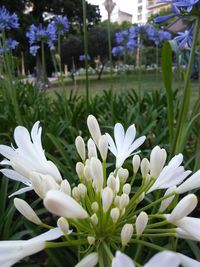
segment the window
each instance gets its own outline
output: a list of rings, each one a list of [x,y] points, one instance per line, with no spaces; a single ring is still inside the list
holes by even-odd
[[[142,6],[138,6],[138,13],[141,13],[142,11]]]
[[[138,21],[142,20],[142,15],[140,15],[142,14],[138,15]]]

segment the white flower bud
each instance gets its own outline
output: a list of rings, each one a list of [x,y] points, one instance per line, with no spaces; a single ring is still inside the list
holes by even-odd
[[[84,164],[81,162],[77,162],[76,165],[76,172],[80,180],[82,180],[84,177]]]
[[[97,202],[93,202],[91,206],[91,207],[94,213],[95,212],[96,214],[97,210],[98,212],[99,206]]]
[[[143,200],[145,196],[145,192],[142,192],[144,193],[140,194],[136,201],[138,202],[136,203],[139,203]]]
[[[175,196],[175,195],[172,196],[163,200],[161,203],[159,210],[160,213],[164,212],[169,206],[173,200]],[[174,186],[172,187],[167,189],[167,190],[164,195],[165,196],[169,195],[170,193],[175,192],[176,188],[176,186]]]
[[[119,205],[121,197],[120,196],[116,196],[114,200],[114,205],[117,207],[119,207]]]
[[[132,160],[133,170],[134,174],[136,174],[137,173],[140,166],[140,162],[141,162],[139,155],[135,154],[137,155],[134,155]]]
[[[98,146],[101,156],[102,160],[105,161],[107,157],[108,149],[108,143],[106,135],[102,135],[99,140]]]
[[[75,199],[77,199],[75,200],[79,202],[80,200],[80,194],[78,188],[79,187],[74,187],[72,190],[72,197]]]
[[[116,179],[113,175],[109,175],[108,179],[107,180],[107,186],[111,188],[113,191],[114,193],[116,190]]]
[[[83,184],[82,183],[78,185],[78,189],[80,197],[84,198],[87,192],[87,187]]]
[[[94,224],[92,225],[97,225],[98,223],[98,218],[95,212],[90,218],[92,223]]]
[[[88,217],[88,215],[81,205],[80,205],[71,197],[70,196],[59,191],[52,190],[48,192],[44,200],[44,205],[50,212],[59,216],[64,217],[71,219],[83,219]]]
[[[113,201],[114,195],[112,189],[109,187],[107,187],[103,189],[102,194],[102,201],[103,211],[106,212],[108,211]]]
[[[147,174],[148,175],[150,168],[150,164],[147,158],[144,158],[141,162],[141,167],[140,165],[142,176],[142,177],[146,178]]]
[[[60,217],[57,221],[57,225],[61,230],[64,234],[65,235],[67,235],[69,232],[69,224],[67,220],[63,217]]]
[[[91,175],[89,166],[86,165],[84,168],[84,177],[86,181],[89,181],[91,179]]]
[[[83,138],[80,136],[78,136],[75,141],[76,148],[78,153],[82,160],[83,161],[85,161],[86,156],[85,145]]]
[[[97,265],[98,261],[98,253],[94,252],[90,254],[83,258],[79,263],[74,266],[76,267],[95,267]]]
[[[191,213],[196,207],[198,203],[198,201],[196,195],[192,194],[189,194],[183,198],[176,206],[171,213],[167,220],[172,223],[177,221],[181,219]]]
[[[122,217],[125,213],[126,209],[124,207],[121,212],[121,215]]]
[[[129,199],[130,200],[128,195],[124,193],[123,193],[120,198],[119,202],[119,206],[120,210],[121,210],[126,207],[129,203]]]
[[[129,174],[128,170],[121,167],[118,171],[118,176],[121,182],[124,183],[125,183],[129,175]]]
[[[122,245],[123,247],[127,245],[131,239],[131,238],[133,234],[133,225],[131,224],[125,224],[122,229],[121,234],[121,239]]]
[[[154,147],[151,153],[150,158],[150,173],[151,177],[157,178],[162,170],[165,164],[167,156],[166,150],[165,149],[161,149],[159,146],[155,146],[157,147]]]
[[[93,115],[89,115],[87,119],[87,125],[90,133],[93,139],[97,146],[98,146],[100,137],[101,137],[101,133],[99,125],[97,120]]]
[[[99,159],[92,157],[94,158],[91,158],[90,170],[91,174],[95,187],[95,188],[97,191],[101,191],[101,190],[103,186],[103,169],[101,161]]]
[[[27,202],[21,199],[17,198],[14,199],[14,204],[16,208],[25,218],[34,223],[37,225],[40,225],[42,222],[41,221],[35,212]]]
[[[63,192],[68,195],[71,196],[71,187],[69,183],[65,178],[61,183],[60,186],[60,191]]]
[[[88,158],[92,158],[93,157],[97,158],[97,151],[96,146],[93,140],[90,138],[87,143],[88,153]]]
[[[137,237],[140,237],[144,231],[147,225],[148,221],[148,216],[146,212],[141,212],[138,216],[136,220],[136,231]]]
[[[95,243],[95,237],[91,236],[88,236],[87,238],[89,245],[94,245]]]
[[[111,217],[113,222],[116,223],[118,220],[120,215],[120,211],[119,208],[116,207],[116,208],[111,209],[110,214]]]
[[[123,186],[123,193],[124,193],[128,195],[130,194],[131,190],[131,185],[127,183]]]

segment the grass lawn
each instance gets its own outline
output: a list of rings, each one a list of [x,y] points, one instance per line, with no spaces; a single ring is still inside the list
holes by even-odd
[[[136,73],[125,74],[113,74],[113,91],[122,91],[134,89],[137,90],[142,90],[142,92],[153,90],[159,90],[164,88],[161,74],[156,75],[155,73],[142,73],[140,76]],[[92,95],[98,94],[103,92],[103,90],[109,90],[111,85],[109,73],[102,76],[101,80],[97,80],[97,75],[89,75],[89,90]],[[65,84],[68,91],[74,90],[81,94],[85,94],[85,76],[77,76],[75,83],[69,78],[65,79]],[[192,82],[193,92],[192,98],[195,99],[198,97],[199,91],[199,81],[197,80]],[[54,91],[60,90],[60,87],[58,81],[54,81],[51,88]],[[174,78],[173,88],[176,89],[178,88],[178,83]],[[183,87],[183,81],[180,86]]]

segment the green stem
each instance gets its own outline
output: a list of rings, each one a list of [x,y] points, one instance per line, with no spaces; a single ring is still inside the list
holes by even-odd
[[[183,98],[179,112],[179,118],[178,116],[177,126],[173,143],[171,153],[172,156],[175,153],[181,152],[178,148],[181,137],[181,132],[185,123],[187,117],[187,113],[188,113],[191,95],[191,87],[190,85],[191,73],[194,60],[195,52],[196,47],[198,39],[200,24],[200,17],[196,18],[195,27],[194,25],[193,41],[192,46],[190,54],[189,63],[187,67],[187,70],[186,77],[184,85]]]
[[[65,242],[45,242],[45,248],[50,248],[67,247],[81,245],[87,244],[89,242],[85,239],[81,240],[73,240]]]
[[[85,87],[86,85],[86,98],[87,112],[89,109],[89,82],[88,65],[88,42],[87,25],[87,18],[86,1],[84,0],[82,0],[83,14],[83,25],[84,41],[84,48],[85,64],[85,70],[86,82]]]

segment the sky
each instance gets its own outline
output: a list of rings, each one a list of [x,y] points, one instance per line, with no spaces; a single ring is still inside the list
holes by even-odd
[[[134,0],[113,0],[116,4],[119,9],[123,11],[127,12],[131,14],[133,13]],[[105,0],[87,0],[87,2],[95,5],[99,5],[101,11],[102,19],[103,20],[105,20],[107,18],[107,14],[103,5],[103,4]]]

